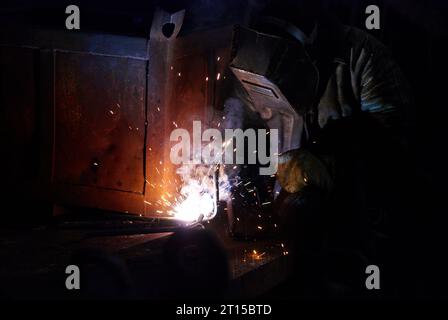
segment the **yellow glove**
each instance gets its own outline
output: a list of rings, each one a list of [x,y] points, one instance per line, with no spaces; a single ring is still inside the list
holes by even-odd
[[[302,190],[306,186],[314,186],[324,191],[329,192],[332,187],[332,179],[325,165],[321,160],[305,149],[296,149],[280,154],[279,157],[279,162],[277,174],[277,178],[279,183],[284,190],[290,193],[296,193]]]

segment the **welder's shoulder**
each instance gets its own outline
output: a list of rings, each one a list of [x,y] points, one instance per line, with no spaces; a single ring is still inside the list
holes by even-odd
[[[353,63],[359,59],[363,59],[372,57],[377,58],[382,58],[391,56],[390,52],[386,46],[381,42],[373,36],[367,32],[352,26],[345,26],[342,28],[343,32],[343,40],[342,47],[344,51],[346,58]]]

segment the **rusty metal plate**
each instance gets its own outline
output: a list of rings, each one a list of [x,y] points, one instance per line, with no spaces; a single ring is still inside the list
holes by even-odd
[[[146,68],[147,62],[143,60],[66,52],[57,52],[55,60],[55,139],[54,162],[54,182],[87,186],[138,193],[143,193],[145,177],[144,167],[145,151],[145,132],[146,114],[145,110]]]

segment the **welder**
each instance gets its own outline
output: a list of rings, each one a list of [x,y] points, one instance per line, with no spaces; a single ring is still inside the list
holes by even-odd
[[[393,223],[390,217],[399,205],[393,190],[399,187],[399,159],[407,145],[407,133],[412,129],[412,119],[408,116],[413,108],[408,86],[399,68],[383,45],[372,36],[361,30],[341,24],[321,10],[319,1],[272,1],[254,16],[250,26],[236,28],[230,66],[235,82],[233,93],[224,104],[228,119],[240,119],[229,126],[250,126],[251,120],[255,126],[262,121],[267,127],[280,129],[280,157],[277,178],[277,191],[274,209],[281,217],[283,231],[295,246],[295,252],[307,261],[314,261],[305,272],[320,273],[316,265],[335,270],[334,262],[344,256],[347,263],[340,268],[358,270],[344,280],[334,280],[340,290],[356,287],[352,282],[363,281],[361,265],[382,260],[381,248],[393,231]],[[332,278],[324,271],[319,279]]]

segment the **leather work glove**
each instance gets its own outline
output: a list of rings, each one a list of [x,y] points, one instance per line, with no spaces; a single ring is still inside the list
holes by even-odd
[[[277,174],[277,178],[280,185],[287,193],[296,193],[301,191],[307,186],[312,186],[317,188],[326,193],[330,192],[332,188],[332,179],[327,169],[321,160],[305,149],[297,149],[288,151],[279,155],[279,162]]]

